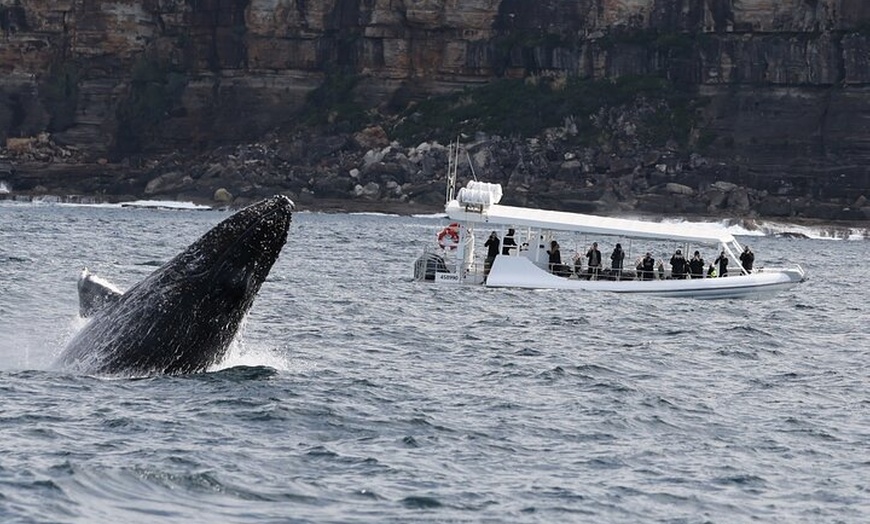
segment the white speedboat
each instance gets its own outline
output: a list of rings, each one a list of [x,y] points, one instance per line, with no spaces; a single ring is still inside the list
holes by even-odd
[[[415,263],[415,278],[442,284],[482,284],[489,287],[544,289],[566,289],[712,299],[717,298],[752,297],[776,293],[804,281],[807,273],[798,265],[785,268],[755,267],[750,271],[744,268],[738,256],[745,251],[732,234],[718,227],[695,224],[671,224],[501,205],[502,189],[499,184],[472,181],[455,193],[449,182],[445,211],[451,223],[437,234],[436,240]],[[499,237],[513,229],[516,246],[500,246],[498,255],[492,259],[476,239],[488,239],[493,232]],[[696,251],[710,257],[699,271],[677,270],[669,262],[678,249],[688,261]],[[600,243],[601,265],[589,268],[586,249],[594,242]],[[617,244],[621,245],[625,256],[621,267],[613,268],[610,260],[611,250]],[[561,248],[562,260],[557,264],[549,257],[554,241],[570,249]],[[653,270],[642,263],[641,255],[648,259],[653,253],[658,253]],[[727,274],[722,274],[719,256],[727,260]]]

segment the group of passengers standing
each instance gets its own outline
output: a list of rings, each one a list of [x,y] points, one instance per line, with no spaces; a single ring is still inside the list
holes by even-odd
[[[681,250],[677,249],[669,261],[671,268],[671,279],[704,278],[705,262],[697,249],[689,260],[685,258]],[[599,279],[602,274],[602,255],[598,248],[597,242],[593,242],[592,246],[585,255],[587,267],[585,274],[582,270],[583,257],[579,255],[574,259],[574,273],[579,276],[591,279]],[[656,261],[649,251],[637,261],[635,267],[638,280],[665,279],[664,260]],[[619,280],[624,278],[624,265],[625,253],[620,243],[617,243],[610,256],[611,266],[606,276],[610,279]],[[724,249],[707,270],[706,277],[727,277],[728,258]],[[548,252],[551,272],[564,276],[570,275],[570,269],[565,275],[565,271],[561,266],[561,257],[558,244],[554,239]],[[740,257],[742,266],[747,272],[751,272],[754,264],[754,255],[747,245]]]
[[[583,257],[578,254],[575,258],[573,272],[571,267],[562,263],[560,247],[556,240],[552,240],[548,251],[548,266],[551,272],[559,276],[568,277],[573,273],[582,278],[597,280],[605,273],[608,279],[617,280],[625,278],[624,265],[625,253],[620,243],[616,244],[610,256],[611,264],[609,271],[602,271],[602,255],[595,241]],[[697,249],[690,259],[686,259],[679,248],[669,260],[671,268],[671,279],[705,278],[705,262]],[[511,227],[501,243],[494,230],[484,244],[487,250],[484,266],[484,275],[488,276],[494,260],[499,254],[508,255],[511,249],[517,246],[514,238],[515,230]],[[657,261],[647,251],[645,256],[638,260],[635,267],[638,280],[665,279],[664,260]],[[729,259],[723,249],[718,257],[707,268],[706,277],[727,277]],[[741,264],[748,274],[753,271],[754,254],[747,245],[740,257]],[[586,258],[586,272],[582,270],[583,258]]]

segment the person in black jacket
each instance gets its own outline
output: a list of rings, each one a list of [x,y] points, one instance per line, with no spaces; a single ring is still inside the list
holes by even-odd
[[[616,280],[620,280],[622,272],[625,255],[624,251],[620,243],[617,243],[610,257],[612,262],[611,263],[611,269],[615,276]]]
[[[550,248],[547,252],[549,257],[549,267],[551,272],[559,276],[568,276],[571,270],[562,265],[560,247],[557,241],[553,240],[550,245]]]
[[[728,258],[724,250],[720,254],[718,258],[714,262],[718,268],[718,277],[723,277],[727,276],[727,272]]]
[[[592,280],[597,280],[600,273],[602,257],[600,251],[599,251],[597,242],[593,242],[592,247],[588,250],[586,254],[588,271]]]
[[[677,249],[673,255],[670,260],[670,264],[672,269],[671,274],[672,278],[677,279],[685,279],[686,275],[687,262],[685,258],[682,254],[680,249]]]
[[[507,233],[502,242],[502,255],[510,255],[510,249],[515,248],[517,245],[514,238],[515,232],[514,228],[509,228]]]
[[[488,249],[484,264],[484,280],[488,277],[493,262],[496,256],[498,256],[500,247],[500,241],[495,231],[493,231],[487,240],[484,245]]]
[[[751,273],[753,268],[754,260],[754,254],[747,245],[740,256],[740,260],[743,267],[747,273]]]
[[[641,280],[654,280],[655,264],[655,260],[652,256],[650,252],[647,252],[644,258],[640,262],[639,267],[641,278]]]
[[[696,250],[692,258],[688,261],[690,272],[691,278],[703,278],[704,274],[705,261],[703,259],[700,255],[700,252]]]

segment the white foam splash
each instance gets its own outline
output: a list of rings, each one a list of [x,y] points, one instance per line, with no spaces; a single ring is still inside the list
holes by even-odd
[[[117,286],[105,279],[92,273],[86,268],[84,268],[81,273],[80,280],[86,278],[92,282],[100,286],[115,292],[119,294],[123,294],[123,291],[118,288]]]
[[[213,367],[208,371],[217,371],[239,366],[247,366],[251,367],[266,366],[281,371],[289,371],[293,368],[292,363],[287,356],[279,352],[278,348],[274,347],[259,347],[246,343],[243,337],[236,337],[229,349],[226,359],[221,363]]]
[[[217,371],[239,366],[247,366],[251,367],[266,366],[281,371],[287,371],[291,369],[291,363],[285,354],[279,353],[278,348],[261,346],[247,343],[244,337],[249,317],[247,313],[242,320],[235,337],[231,343],[224,361],[210,368],[209,371]]]

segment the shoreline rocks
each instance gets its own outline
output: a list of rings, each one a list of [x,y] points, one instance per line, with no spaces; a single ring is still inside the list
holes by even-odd
[[[196,156],[177,153],[116,164],[101,160],[86,162],[65,147],[56,145],[47,134],[0,150],[0,198],[46,196],[116,202],[125,199],[161,199],[237,207],[276,193],[288,194],[303,209],[427,212],[437,213],[443,208],[449,148],[434,141],[409,148],[387,140],[381,128],[370,128],[354,134],[324,136],[310,135],[286,136],[272,135],[259,142],[220,147]],[[853,199],[825,182],[788,181],[756,188],[742,182],[749,178],[737,168],[693,154],[687,156],[674,151],[645,151],[640,154],[602,157],[601,150],[572,146],[558,139],[507,139],[479,134],[474,141],[462,145],[469,155],[459,155],[458,176],[460,185],[473,177],[502,184],[505,188],[505,203],[606,215],[632,213],[667,216],[674,215],[729,219],[813,220],[860,223],[870,221],[870,203],[864,193]]]

